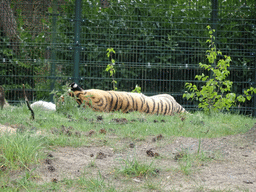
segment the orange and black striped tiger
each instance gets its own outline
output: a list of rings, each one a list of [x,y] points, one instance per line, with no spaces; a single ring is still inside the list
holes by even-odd
[[[132,111],[136,111],[153,114],[174,115],[175,113],[186,112],[186,110],[178,103],[176,101],[171,95],[165,94],[161,94],[153,96],[145,96],[144,94],[116,91],[106,91],[94,89],[84,90],[75,83],[71,83],[71,92],[68,94],[73,97],[75,96],[77,101],[79,105],[85,104],[85,106],[90,106],[93,110],[105,112],[116,111],[120,110],[125,113]]]

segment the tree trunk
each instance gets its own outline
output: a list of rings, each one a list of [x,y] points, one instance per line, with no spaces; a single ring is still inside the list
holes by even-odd
[[[17,34],[17,25],[14,14],[13,15],[13,10],[11,9],[10,2],[9,0],[1,0],[0,5],[0,25],[3,31],[4,35],[12,39],[13,38],[15,38]]]

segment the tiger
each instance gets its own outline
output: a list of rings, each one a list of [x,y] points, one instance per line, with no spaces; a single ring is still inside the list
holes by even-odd
[[[69,90],[69,94],[71,97],[75,97],[77,102],[80,106],[84,104],[85,108],[87,105],[95,111],[108,112],[117,111],[121,111],[124,113],[135,111],[140,111],[138,112],[160,115],[160,114],[165,115],[173,115],[176,113],[182,113],[187,112],[171,95],[167,94],[162,94],[151,96],[147,96],[141,93],[135,93],[119,91],[107,91],[95,89],[84,90],[75,83],[70,84],[71,89]]]

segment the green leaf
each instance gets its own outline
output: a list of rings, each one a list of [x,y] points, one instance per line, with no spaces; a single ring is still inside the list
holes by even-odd
[[[251,96],[246,96],[247,100],[251,100]]]
[[[244,97],[241,95],[240,94],[237,98],[238,101],[241,102],[245,102],[246,101],[245,97]]]
[[[53,12],[53,8],[52,7],[48,7],[48,12],[51,13]]]

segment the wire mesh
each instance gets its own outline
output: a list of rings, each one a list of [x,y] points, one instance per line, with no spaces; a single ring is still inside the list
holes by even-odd
[[[195,109],[197,103],[183,99],[182,96],[185,91],[185,82],[192,82],[198,85],[203,83],[195,81],[195,75],[208,73],[197,66],[199,62],[206,63],[206,56],[208,33],[206,29],[207,25],[216,27],[216,45],[225,55],[229,55],[232,59],[229,79],[234,82],[233,91],[239,94],[250,86],[255,86],[255,65],[256,41],[255,34],[256,28],[255,5],[253,1],[201,1],[163,1],[159,0],[139,1],[81,0],[80,39],[79,45],[75,41],[75,8],[76,0],[39,0],[33,1],[25,0],[5,0],[1,9],[1,43],[0,83],[5,88],[8,101],[12,103],[19,102],[23,97],[21,89],[22,84],[26,84],[29,100],[50,99],[49,94],[52,89],[59,89],[66,83],[74,80],[74,59],[79,59],[79,73],[78,82],[85,89],[95,88],[107,90],[113,89],[112,78],[105,70],[107,65],[114,59],[115,63],[114,67],[116,71],[114,78],[117,82],[117,90],[132,91],[137,84],[142,88],[142,92],[147,95],[166,93],[173,95],[180,104],[189,109]],[[249,101],[240,106],[240,110],[251,113],[255,107],[253,102]],[[116,53],[107,58],[106,54],[107,48],[113,48]],[[79,58],[74,58],[74,51],[78,46],[80,50]],[[217,6],[212,5],[217,2]]]

